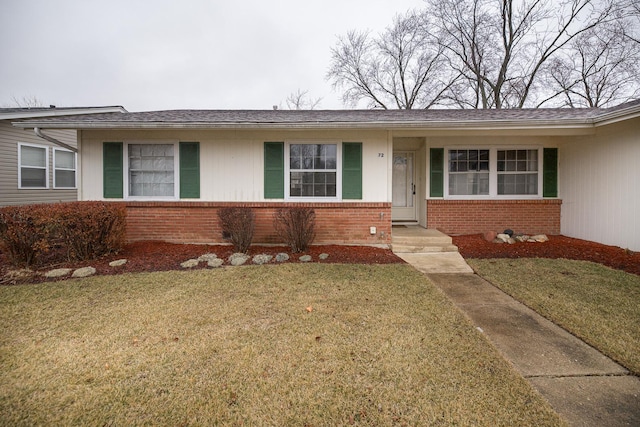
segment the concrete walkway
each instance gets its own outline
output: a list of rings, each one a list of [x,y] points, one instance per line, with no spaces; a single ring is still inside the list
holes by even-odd
[[[432,254],[398,254],[407,262],[426,274],[470,319],[475,326],[488,337],[498,350],[514,367],[526,379],[547,399],[553,408],[573,426],[640,426],[640,378],[630,375],[628,371],[582,341],[512,298],[480,277],[474,274],[461,256],[453,262],[451,257],[441,264]]]

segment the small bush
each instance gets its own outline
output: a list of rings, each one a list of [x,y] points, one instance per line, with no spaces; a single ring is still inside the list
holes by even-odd
[[[110,253],[119,251],[124,246],[125,238],[126,213],[124,207],[103,202],[73,202],[69,203],[45,204],[0,208],[0,244],[9,257],[10,262],[17,266],[31,266],[40,262],[44,254],[53,252],[52,262],[62,262],[66,260],[83,260],[92,259]]]
[[[93,259],[111,253],[120,251],[125,243],[126,213],[125,208],[119,205],[103,202],[81,202],[79,203],[67,203],[55,205],[56,209],[55,213],[57,229],[57,233],[67,251],[69,260],[84,260]]]
[[[234,246],[236,252],[246,253],[251,245],[255,228],[255,216],[252,209],[243,207],[230,207],[217,210],[220,221],[224,239],[229,239]]]
[[[0,209],[0,245],[2,249],[8,256],[9,262],[16,266],[26,267],[35,264],[43,254],[51,250],[51,235],[53,227],[49,209],[44,205],[33,205],[29,206],[13,206]]]
[[[274,215],[274,225],[276,232],[290,247],[293,252],[301,252],[306,251],[315,238],[315,212],[312,208],[298,207],[291,208],[281,208],[276,211]]]

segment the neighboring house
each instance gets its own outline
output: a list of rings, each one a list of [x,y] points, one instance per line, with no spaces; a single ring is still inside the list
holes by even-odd
[[[310,206],[316,209],[318,225],[317,243],[389,244],[394,223],[417,224],[453,235],[512,229],[517,232],[559,234],[640,250],[640,100],[608,109],[452,110],[241,111],[167,111],[30,119],[15,126],[30,128],[80,130],[80,200],[109,200],[127,205],[129,240],[155,239],[178,242],[222,242],[216,212],[223,206],[246,206],[255,209],[257,220],[254,242],[276,242],[272,224],[273,211],[282,206]]]
[[[67,147],[54,144],[41,137],[37,136],[33,130],[24,130],[12,126],[11,122],[22,119],[38,119],[46,117],[58,117],[66,115],[90,114],[114,112],[127,112],[121,107],[57,108],[53,106],[48,108],[0,108],[0,206],[67,201],[77,201],[77,189],[78,185],[76,152],[72,151],[77,147],[77,130],[59,130],[51,131],[50,136],[63,143]]]

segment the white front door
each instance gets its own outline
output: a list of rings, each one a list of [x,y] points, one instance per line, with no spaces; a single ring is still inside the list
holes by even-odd
[[[414,175],[415,171],[414,164],[414,152],[394,152],[393,157],[392,192],[392,221],[416,221],[416,212]]]

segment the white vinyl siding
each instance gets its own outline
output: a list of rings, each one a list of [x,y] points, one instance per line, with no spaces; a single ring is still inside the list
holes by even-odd
[[[103,200],[103,192],[102,145],[104,141],[128,141],[134,143],[145,142],[162,144],[168,141],[198,141],[200,145],[200,171],[201,181],[199,201],[241,202],[246,201],[265,201],[264,194],[264,142],[269,141],[314,142],[336,143],[340,145],[342,141],[355,141],[362,142],[362,199],[357,202],[386,202],[392,196],[387,191],[389,187],[391,170],[387,161],[391,156],[388,152],[391,148],[387,132],[363,130],[353,131],[303,131],[297,132],[270,130],[255,131],[251,130],[175,130],[163,132],[151,131],[121,131],[83,130],[81,174],[78,179],[82,193],[79,197],[83,200]],[[316,198],[315,201],[333,201],[333,198]],[[127,152],[125,147],[124,158]]]
[[[76,177],[77,175],[76,170],[77,158],[76,153],[66,150],[53,148],[54,180],[54,188],[69,188],[73,189],[76,188]]]
[[[49,155],[47,146],[18,143],[18,161],[19,165],[18,174],[18,188],[23,189],[48,189],[49,165]]]

